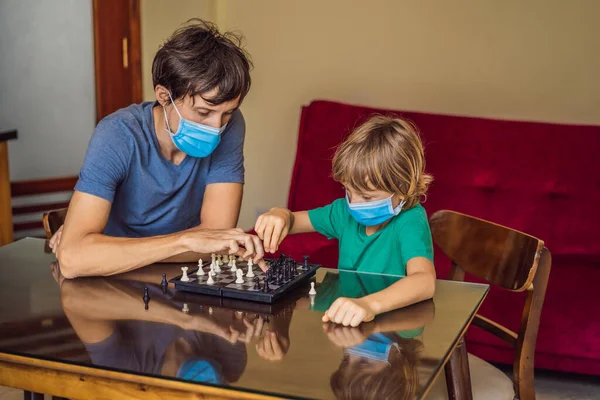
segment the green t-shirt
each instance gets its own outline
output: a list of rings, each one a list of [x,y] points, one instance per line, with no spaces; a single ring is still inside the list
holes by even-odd
[[[425,257],[433,262],[433,245],[426,212],[420,204],[410,209],[402,210],[400,214],[392,218],[384,228],[367,237],[365,226],[361,225],[350,215],[345,198],[341,198],[326,206],[308,211],[308,215],[315,230],[331,239],[336,237],[339,241],[339,269],[394,275],[406,276],[406,264],[413,257]]]

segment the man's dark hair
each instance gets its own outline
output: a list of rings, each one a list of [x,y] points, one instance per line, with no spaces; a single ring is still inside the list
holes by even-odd
[[[153,86],[163,85],[170,91],[173,99],[178,99],[188,94],[192,96],[201,95],[218,87],[218,94],[212,98],[203,98],[208,102],[215,105],[230,101],[240,96],[240,103],[249,91],[251,85],[250,70],[252,64],[246,51],[241,47],[243,38],[240,34],[231,32],[220,33],[215,24],[198,19],[191,19],[182,27],[176,30],[158,51],[153,60],[152,70]]]

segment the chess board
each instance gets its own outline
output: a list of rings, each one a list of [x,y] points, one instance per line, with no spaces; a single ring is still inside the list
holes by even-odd
[[[236,262],[237,269],[243,268],[244,274],[244,283],[235,283],[236,275],[227,264],[221,266],[221,272],[213,276],[214,284],[207,284],[210,267],[210,262],[205,262],[202,267],[205,275],[197,275],[198,268],[188,271],[189,281],[181,281],[182,274],[168,281],[173,283],[177,290],[236,299],[248,300],[271,304],[284,294],[291,292],[294,288],[303,283],[307,283],[321,265],[307,263],[306,265],[293,261],[296,271],[296,276],[280,283],[275,280],[269,281],[269,290],[264,292],[263,283],[266,275],[256,264],[253,268],[254,275],[259,278],[260,289],[255,289],[255,277],[246,277],[248,267],[246,261]],[[267,260],[267,264],[271,267],[276,260]]]

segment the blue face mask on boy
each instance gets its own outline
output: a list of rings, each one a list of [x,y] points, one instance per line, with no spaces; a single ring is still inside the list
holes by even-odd
[[[392,204],[392,199],[393,195],[385,199],[367,202],[351,203],[347,193],[346,194],[346,198],[349,212],[354,219],[360,224],[366,226],[372,226],[381,224],[400,213],[405,201],[402,201],[395,209]]]
[[[365,341],[357,345],[345,349],[345,353],[382,362],[388,362],[390,352],[392,347],[396,347],[399,351],[399,346],[386,336],[380,333],[372,335]]]
[[[167,131],[176,147],[181,151],[193,157],[200,158],[207,157],[213,152],[220,142],[221,134],[224,130],[227,124],[224,125],[220,128],[216,128],[206,125],[194,122],[183,118],[176,106],[169,91],[169,96],[174,107],[180,119],[178,129],[173,133],[167,123]],[[165,116],[165,120],[168,121],[165,108],[163,106],[163,111]]]

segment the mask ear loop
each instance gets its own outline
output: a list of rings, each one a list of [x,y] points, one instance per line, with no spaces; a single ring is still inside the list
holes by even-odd
[[[169,125],[168,119],[167,117],[166,110],[165,106],[163,106],[163,110],[165,118],[165,122],[167,127],[167,131],[172,135],[175,135],[175,133],[173,133]],[[176,106],[172,97],[170,91],[168,91],[168,94],[172,104],[181,121],[182,119],[182,117]]]
[[[391,343],[391,346],[395,348],[401,355],[402,353],[402,351],[398,343],[393,342],[395,343]],[[390,367],[391,365],[391,364],[389,360],[389,355],[388,358],[387,363]]]

